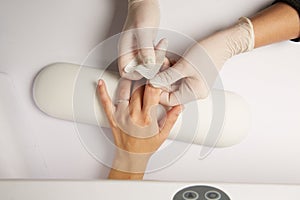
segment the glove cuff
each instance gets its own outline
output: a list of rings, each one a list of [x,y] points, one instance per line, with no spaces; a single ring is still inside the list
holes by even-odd
[[[253,25],[250,19],[246,17],[242,17],[240,18],[239,19],[238,26],[240,26],[240,28],[244,30],[245,34],[245,38],[247,38],[247,44],[248,44],[246,49],[243,49],[243,51],[239,53],[250,51],[254,49],[255,41],[255,37]]]
[[[254,31],[253,26],[250,20],[245,17],[241,17],[237,23],[233,26],[227,29],[217,32],[212,35],[201,41],[200,40],[200,45],[202,45],[207,52],[219,70],[227,60],[235,55],[245,52],[250,51],[254,48]]]

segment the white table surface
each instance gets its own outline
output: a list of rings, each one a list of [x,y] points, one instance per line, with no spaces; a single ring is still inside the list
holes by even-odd
[[[115,33],[119,32],[126,15],[126,1],[122,2],[118,0],[79,0],[75,1],[69,0],[36,1],[0,0],[0,72],[5,72],[10,76],[15,86],[15,92],[23,111],[19,114],[26,122],[26,128],[23,133],[26,140],[22,141],[23,157],[25,161],[26,173],[6,173],[5,168],[0,173],[0,178],[93,179],[106,178],[109,169],[98,162],[85,150],[77,136],[73,123],[49,117],[37,109],[32,99],[31,89],[33,80],[39,70],[48,64],[58,62],[81,63],[91,49],[97,44]],[[252,126],[248,136],[241,144],[225,149],[215,149],[205,160],[199,160],[199,146],[194,145],[177,162],[162,170],[144,176],[146,180],[240,182],[251,183],[300,183],[300,147],[299,143],[300,137],[300,81],[299,76],[300,72],[299,63],[300,44],[287,41],[259,49],[236,57],[227,62],[221,74],[225,89],[238,93],[249,103],[252,113]],[[241,0],[211,1],[197,0],[184,1],[176,0],[163,0],[161,4],[162,16],[161,27],[175,30],[186,34],[196,39],[200,39],[214,31],[232,24],[241,16],[250,16],[273,1],[267,0],[255,0],[251,1]],[[6,150],[0,148],[2,155]]]
[[[135,200],[154,200],[152,199],[163,200],[172,199],[177,192],[187,187],[200,185],[205,186],[209,186],[220,189],[224,192],[233,200],[254,200],[252,199],[262,200],[273,199],[271,200],[294,199],[298,199],[300,192],[300,185],[277,185],[243,184],[208,183],[200,182],[176,182],[130,181],[49,181],[0,181],[0,198],[3,200],[15,199],[13,200],[38,200],[42,199],[47,200],[55,200],[66,199],[79,200],[87,198],[91,200],[101,199],[114,200],[126,199]]]

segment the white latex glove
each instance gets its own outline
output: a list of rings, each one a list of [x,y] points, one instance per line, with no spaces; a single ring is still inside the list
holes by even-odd
[[[164,105],[171,106],[182,104],[195,100],[206,98],[218,75],[218,72],[226,61],[233,56],[245,52],[252,50],[254,47],[254,32],[252,24],[248,18],[243,17],[239,19],[237,24],[227,29],[216,33],[201,41],[188,50],[180,60],[173,66],[155,76],[150,82],[154,87],[163,88],[167,89],[169,91],[164,91],[161,95],[160,103]]]
[[[120,74],[122,77],[127,78],[133,80],[138,80],[143,77],[138,73],[134,71],[131,73],[126,73],[124,69],[130,62],[135,59],[140,61],[146,68],[150,68],[154,67],[156,63],[156,59],[153,42],[156,36],[156,30],[159,26],[160,20],[160,13],[159,4],[158,0],[128,0],[128,13],[127,17],[119,43],[119,57],[118,62]]]
[[[144,65],[137,55],[130,63],[125,66],[124,70],[126,74],[124,75],[125,77],[130,76],[130,77],[134,76],[135,80],[143,78],[150,79],[154,78],[156,75],[163,67],[168,61],[166,57],[166,51],[168,46],[168,42],[167,39],[161,39],[155,47],[154,51],[155,51],[156,64],[154,65],[149,68]]]

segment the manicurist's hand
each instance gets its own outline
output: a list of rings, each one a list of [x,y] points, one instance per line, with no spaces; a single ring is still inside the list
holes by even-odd
[[[124,79],[120,80],[117,93],[118,95],[115,104],[112,101],[107,92],[105,84],[102,80],[99,81],[98,86],[98,92],[101,103],[104,109],[112,130],[112,132],[117,150],[109,178],[114,179],[142,179],[148,162],[151,156],[161,145],[167,138],[172,128],[181,112],[181,106],[176,106],[167,111],[163,119],[158,119],[156,112],[160,99],[161,90],[154,88],[149,85],[144,85],[141,81],[137,82],[133,85],[133,95],[130,94],[132,81]]]
[[[240,53],[252,50],[254,46],[254,35],[252,23],[248,18],[242,18],[233,26],[218,32],[200,41],[190,48],[176,64],[155,76],[150,82],[154,87],[161,88],[166,88],[164,92],[162,93],[160,103],[164,105],[171,106],[187,103],[194,100],[203,99],[207,97],[218,75],[219,70],[220,70],[225,62],[231,57]]]
[[[213,84],[214,80],[217,76],[217,72],[221,69],[226,60],[238,54],[250,51],[255,48],[283,41],[300,37],[299,6],[299,1],[280,1],[259,12],[249,19],[242,16],[236,24],[223,30],[217,32],[200,41],[186,52],[182,59],[177,62],[174,66],[160,73],[149,82],[154,86],[160,88],[168,88],[169,91],[162,92],[160,104],[169,105],[183,104],[190,101],[204,98],[208,95],[209,91]]]
[[[159,4],[158,0],[128,0],[128,14],[123,29],[119,43],[119,57],[118,62],[120,74],[123,77],[132,80],[140,80],[143,76],[137,72],[133,71],[126,71],[125,67],[132,62],[136,64],[136,65],[141,64],[148,68],[153,68],[158,62],[155,54],[154,41],[156,37],[156,30],[159,26],[160,20],[160,13]]]

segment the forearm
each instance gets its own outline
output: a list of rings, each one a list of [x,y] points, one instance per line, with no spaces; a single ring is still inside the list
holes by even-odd
[[[266,9],[261,12],[250,18],[252,22],[254,30],[255,36],[255,48],[282,41],[292,39],[299,37],[300,29],[300,25],[299,16],[296,10],[290,6],[286,4],[282,3],[277,3],[272,6]]]
[[[299,36],[300,28],[299,16],[297,11],[289,5],[282,3],[277,3],[266,9],[249,19],[247,18],[241,18],[235,25],[223,30],[219,31],[200,41],[199,44],[204,48],[214,64],[216,69],[220,70],[225,62],[231,57],[251,50],[258,47],[282,41],[296,38]]]

